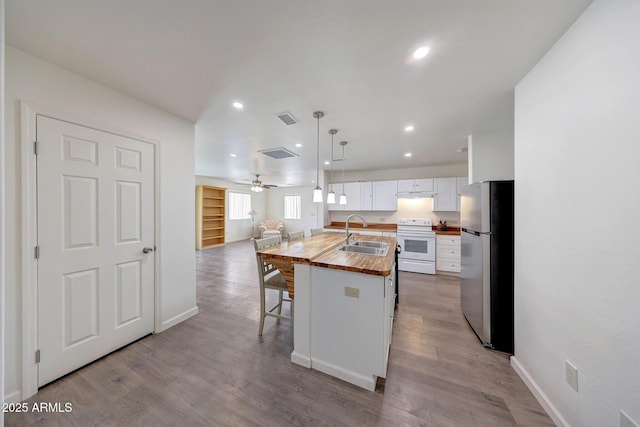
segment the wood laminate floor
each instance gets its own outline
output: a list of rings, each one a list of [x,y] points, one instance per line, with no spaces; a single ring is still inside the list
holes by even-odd
[[[263,338],[258,337],[259,301],[257,271],[252,241],[245,241],[197,252],[197,301],[200,311],[198,315],[160,334],[152,335],[107,356],[49,385],[27,401],[30,407],[36,402],[71,403],[74,411],[67,413],[5,413],[6,426],[44,425],[63,426],[372,426],[539,426],[554,424],[510,366],[508,355],[484,349],[469,328],[459,308],[459,281],[456,277],[436,276],[400,272],[400,302],[394,323],[388,375],[383,390],[369,392],[316,371],[306,369],[289,362],[292,349],[292,325],[287,321],[267,318]]]

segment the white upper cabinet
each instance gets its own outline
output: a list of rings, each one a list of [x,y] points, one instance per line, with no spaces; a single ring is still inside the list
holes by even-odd
[[[373,210],[380,211],[397,211],[397,188],[398,182],[394,180],[392,181],[373,181]]]
[[[334,183],[333,184],[330,188],[334,191],[335,195],[335,203],[333,204],[327,204],[327,209],[330,211],[340,211],[344,210],[345,206],[346,205],[340,205],[339,202],[339,198],[342,192],[342,184],[338,184]]]
[[[361,203],[361,195],[360,182],[351,182],[349,183],[344,183],[344,190],[347,200],[347,204],[343,205],[339,204],[340,195],[343,193],[343,183],[333,184],[333,190],[336,196],[336,203],[328,205],[328,211],[358,210],[362,210]]]
[[[434,178],[434,192],[433,211],[455,211],[459,209],[458,204],[458,191],[457,178],[453,177],[454,178]]]
[[[457,180],[457,197],[456,201],[457,205],[456,206],[456,211],[460,211],[460,197],[461,189],[466,186],[468,185],[468,177],[458,177]]]
[[[415,186],[417,190],[418,191],[422,193],[429,193],[434,191],[434,179],[416,179],[415,182]]]
[[[361,210],[373,210],[373,182],[361,182],[360,185],[361,192],[360,195],[360,206]]]
[[[398,188],[398,192],[399,194],[404,193],[409,193],[415,191],[415,180],[413,179],[409,179],[407,180],[398,180],[397,182]]]
[[[344,210],[352,211],[353,210],[362,210],[361,203],[361,187],[360,182],[353,182],[344,184],[345,192],[347,199],[347,203],[344,207]]]
[[[467,185],[468,177],[432,178],[397,180],[357,182],[350,182],[344,183],[344,191],[347,197],[347,205],[339,205],[339,197],[343,190],[343,183],[333,183],[333,190],[336,195],[336,204],[328,205],[328,211],[397,211],[397,198],[402,197],[408,198],[419,197],[433,197],[433,211],[459,211],[459,195],[461,188]]]
[[[415,197],[432,197],[434,188],[434,179],[409,179],[407,180],[398,180],[398,197],[412,198]]]

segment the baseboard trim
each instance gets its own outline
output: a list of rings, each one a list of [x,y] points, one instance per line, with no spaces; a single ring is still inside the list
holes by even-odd
[[[312,361],[312,368],[347,382],[363,388],[370,391],[375,391],[376,381],[376,377],[372,375],[369,377],[350,371],[338,367],[334,365],[314,358]]]
[[[564,418],[546,394],[542,390],[535,381],[523,365],[519,361],[515,355],[510,358],[512,368],[513,368],[523,381],[557,426],[571,427],[570,425]]]
[[[9,393],[4,396],[4,403],[17,403],[21,402],[21,395],[20,391],[16,391]]]
[[[311,360],[308,356],[300,355],[302,354],[295,352],[297,351],[293,351],[291,354],[291,361],[296,364],[302,366],[306,368],[311,368]]]
[[[155,332],[162,332],[198,314],[199,310],[197,306],[192,308],[171,318],[167,320],[162,323],[162,329]]]

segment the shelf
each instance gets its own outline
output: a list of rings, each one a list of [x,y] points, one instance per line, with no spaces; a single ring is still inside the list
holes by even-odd
[[[209,247],[220,245],[225,243],[225,201],[226,189],[218,187],[200,185],[196,187],[196,249],[203,249]]]

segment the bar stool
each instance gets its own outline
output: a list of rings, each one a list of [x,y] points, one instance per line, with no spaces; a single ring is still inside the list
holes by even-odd
[[[278,269],[272,264],[263,261],[261,255],[256,253],[256,257],[258,269],[258,273],[260,288],[260,297],[261,309],[259,331],[259,336],[262,336],[265,318],[268,316],[280,319],[287,319],[292,320],[292,316],[288,316],[281,314],[283,301],[291,303],[291,313],[293,316],[293,304],[291,300],[283,298],[283,292],[288,291],[286,281]],[[280,235],[254,240],[255,251],[282,243]],[[279,298],[278,303],[268,311],[266,309],[266,289],[271,289],[279,291]],[[275,309],[278,312],[274,313]]]
[[[304,231],[294,231],[296,232],[292,232],[288,233],[288,240],[289,242],[294,241],[300,239],[304,237]]]

